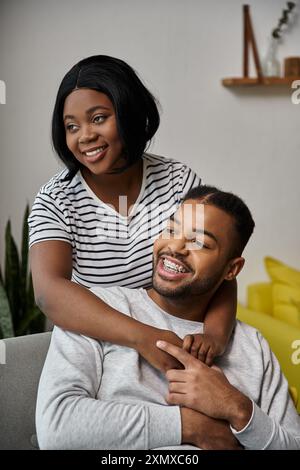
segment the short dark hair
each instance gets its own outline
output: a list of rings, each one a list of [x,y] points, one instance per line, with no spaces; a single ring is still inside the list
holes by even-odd
[[[212,205],[222,210],[231,216],[235,222],[235,229],[238,236],[238,244],[233,247],[231,255],[233,257],[241,255],[253,232],[255,224],[249,209],[242,199],[230,192],[223,191],[213,186],[204,185],[200,185],[188,191],[184,197],[183,202],[190,199],[194,200],[195,199],[204,204]]]
[[[73,66],[64,77],[60,85],[57,95],[52,118],[52,138],[53,146],[58,156],[69,169],[67,179],[71,179],[81,166],[67,147],[65,129],[63,121],[63,110],[66,97],[76,88],[88,88],[104,93],[110,98],[114,107],[119,135],[124,147],[126,161],[126,165],[121,169],[122,171],[135,163],[142,155],[158,128],[160,121],[156,100],[143,84],[133,69],[122,60],[104,55],[97,55],[83,59]]]

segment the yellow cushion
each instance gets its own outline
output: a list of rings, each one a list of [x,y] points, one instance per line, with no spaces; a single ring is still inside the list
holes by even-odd
[[[266,269],[272,281],[296,286],[300,286],[300,271],[297,270],[271,257],[265,257],[264,261]]]
[[[300,328],[300,287],[277,283],[273,283],[272,287],[273,307],[273,316],[277,318],[290,324]]]
[[[272,290],[273,304],[288,304],[294,306],[300,310],[300,286],[298,287],[293,286],[284,284],[277,283],[273,283]]]
[[[295,306],[287,304],[278,304],[273,306],[273,317],[278,319],[289,324],[298,328],[300,328],[300,311]]]
[[[294,387],[289,387],[289,391],[295,405],[296,408],[298,404],[298,393],[296,388]]]
[[[272,287],[272,283],[268,282],[269,283],[261,282],[262,283],[257,283],[249,285],[247,289],[247,296],[248,308],[255,311],[263,312],[267,314],[272,315],[273,309],[273,300]]]

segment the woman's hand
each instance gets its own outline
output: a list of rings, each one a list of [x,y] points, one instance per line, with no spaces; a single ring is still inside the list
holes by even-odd
[[[207,334],[189,334],[184,337],[183,344],[183,349],[193,356],[209,366],[211,366],[215,357],[221,355],[224,351],[224,347],[218,342],[216,338],[211,336]]]
[[[139,354],[154,367],[164,373],[171,369],[182,369],[183,367],[179,361],[169,354],[159,349],[156,345],[157,341],[162,340],[177,346],[181,348],[183,343],[182,339],[172,332],[167,330],[163,330],[146,325],[143,325],[143,329],[138,338],[135,347]]]

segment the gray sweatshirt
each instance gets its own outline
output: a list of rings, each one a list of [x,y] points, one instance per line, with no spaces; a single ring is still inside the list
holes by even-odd
[[[39,445],[41,449],[119,449],[194,448],[181,445],[181,419],[179,406],[168,406],[165,399],[168,389],[168,383],[164,375],[152,367],[133,349],[99,341],[54,327],[50,346],[40,381],[37,403],[36,422]],[[230,382],[253,401],[253,414],[247,426],[240,432],[233,431],[239,441],[247,449],[300,449],[300,420],[288,392],[288,384],[281,371],[278,362],[265,340],[258,331],[238,320],[226,353],[215,362],[221,367]],[[182,338],[187,334],[200,333],[204,330],[202,323],[181,319],[167,313],[151,300],[144,289],[130,289],[115,286],[108,288],[93,288],[93,292],[113,307],[138,320],[158,328],[171,330]]]

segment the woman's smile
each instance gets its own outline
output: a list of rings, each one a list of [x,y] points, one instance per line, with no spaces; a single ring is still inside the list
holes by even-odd
[[[89,163],[95,163],[102,159],[106,154],[109,146],[107,145],[102,145],[104,146],[97,147],[86,151],[82,151],[82,153],[85,157],[85,160]]]

